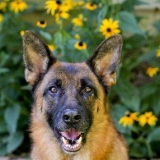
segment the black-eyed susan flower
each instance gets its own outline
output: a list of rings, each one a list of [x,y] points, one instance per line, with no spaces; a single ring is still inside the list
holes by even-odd
[[[83,26],[83,15],[81,13],[77,18],[73,18],[72,23],[76,26]]]
[[[47,26],[47,21],[43,20],[39,20],[41,21],[37,21],[36,25],[39,27],[44,28]]]
[[[25,32],[26,31],[20,31],[20,35],[23,36]]]
[[[119,27],[118,20],[113,21],[113,19],[111,18],[107,19],[105,19],[103,20],[99,30],[105,37],[106,38],[107,38],[115,34],[121,33],[120,32]]]
[[[5,11],[7,6],[7,3],[5,2],[0,2],[0,10]]]
[[[133,125],[135,121],[139,120],[138,119],[137,115],[138,117],[138,113],[137,112],[129,113],[131,112],[126,112],[125,116],[120,119],[119,122],[119,123],[123,125],[123,127],[126,127],[128,125]]]
[[[47,13],[51,13],[51,15],[54,15],[56,10],[59,8],[62,2],[59,0],[53,1],[55,0],[48,0],[47,2],[46,0],[45,7],[47,9]]]
[[[147,67],[146,74],[150,77],[154,77],[152,76],[156,75],[159,70],[159,68],[155,67],[149,67],[148,69]]]
[[[47,13],[51,13],[52,16],[55,15],[56,12],[67,12],[73,8],[73,4],[72,0],[62,0],[64,1],[58,0],[49,0],[44,4],[46,4],[45,7],[47,9]]]
[[[74,46],[76,49],[81,50],[85,50],[87,47],[86,43],[82,41],[78,42],[76,42]]]
[[[48,49],[49,47],[50,51],[54,51],[55,50],[55,46],[51,44],[48,44]]]
[[[160,46],[156,53],[156,57],[160,57]]]
[[[73,4],[72,0],[64,0],[59,9],[60,11],[67,12],[73,8]]]
[[[85,8],[92,11],[93,10],[97,9],[97,5],[91,2],[87,2],[89,3],[86,3]]]
[[[0,25],[2,23],[3,19],[3,15],[1,13],[0,15]]]
[[[139,123],[141,127],[142,125],[142,127],[146,125],[147,124],[151,126],[155,125],[157,120],[158,120],[156,116],[155,115],[154,116],[152,112],[147,112],[139,116]]]
[[[23,11],[28,8],[28,7],[27,3],[22,0],[15,0],[11,2],[10,5],[10,10],[16,13],[22,12]]]

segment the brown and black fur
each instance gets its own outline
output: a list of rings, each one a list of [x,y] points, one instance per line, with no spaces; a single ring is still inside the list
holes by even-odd
[[[33,142],[31,156],[31,160],[128,160],[128,153],[126,144],[123,138],[117,131],[112,121],[110,116],[107,95],[109,88],[116,83],[116,72],[120,61],[122,44],[122,39],[120,35],[116,35],[102,42],[95,51],[92,57],[86,61],[81,63],[67,63],[58,61],[55,57],[52,56],[47,46],[40,38],[30,31],[26,31],[23,37],[24,58],[25,70],[25,78],[33,87],[34,102],[31,115],[31,123],[30,127],[31,133],[31,138]],[[65,137],[66,141],[60,141],[63,136]],[[83,141],[79,141],[81,137]]]

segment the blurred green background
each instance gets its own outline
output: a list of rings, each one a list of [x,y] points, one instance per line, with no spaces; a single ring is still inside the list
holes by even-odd
[[[72,1],[71,0],[59,1],[54,2],[64,4],[63,9],[70,17],[62,16],[59,8],[55,8],[55,14],[47,13],[45,6],[47,1],[43,0],[32,1],[12,0],[1,0],[0,3],[0,156],[20,156],[24,157],[28,155],[30,149],[29,130],[29,120],[32,103],[31,88],[26,82],[24,78],[24,67],[22,57],[22,39],[23,31],[30,30],[38,34],[46,43],[52,47],[52,53],[60,60],[74,62],[86,60],[93,52],[99,43],[105,39],[105,38],[99,30],[104,19],[112,18],[113,21],[118,20],[119,24],[120,33],[123,37],[124,41],[122,55],[122,60],[119,71],[117,84],[110,90],[109,97],[111,104],[111,113],[118,129],[125,137],[129,146],[130,157],[135,158],[155,158],[160,157],[160,123],[159,119],[160,115],[160,50],[160,1],[156,0],[151,2],[146,0],[114,0]],[[152,112],[153,116],[157,118],[154,126],[147,123],[143,126],[139,125],[139,120],[133,120],[128,113],[128,117],[133,121],[133,124],[124,126],[118,122],[123,117],[125,117],[125,112],[130,113],[136,112],[139,115],[143,115],[148,112]],[[83,17],[80,21],[84,24],[81,26],[77,26],[73,23],[73,19],[78,17],[81,13]],[[87,48],[80,50],[75,47],[75,42],[86,42]],[[91,2],[90,8],[85,7],[88,2]],[[21,6],[17,12],[19,3]],[[93,9],[93,4],[97,7]],[[70,6],[67,10],[67,5]],[[79,35],[75,37],[76,33]]]

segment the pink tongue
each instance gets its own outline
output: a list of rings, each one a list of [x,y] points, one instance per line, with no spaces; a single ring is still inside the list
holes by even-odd
[[[61,132],[61,135],[69,140],[73,140],[72,141],[77,139],[80,134],[81,133],[77,131],[73,128],[71,128],[63,132]]]

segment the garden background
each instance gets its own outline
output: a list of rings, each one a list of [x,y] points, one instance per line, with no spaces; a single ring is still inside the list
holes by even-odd
[[[60,60],[72,62],[82,61],[89,57],[100,42],[112,35],[119,33],[122,35],[124,41],[122,55],[122,60],[118,74],[118,82],[110,91],[109,98],[111,109],[111,113],[118,130],[123,134],[127,141],[129,148],[129,153],[131,158],[156,158],[160,157],[160,123],[159,119],[160,115],[160,0],[155,0],[151,2],[147,0],[114,0],[73,1],[71,0],[56,1],[52,0],[48,1],[42,0],[37,1],[27,0],[1,0],[0,3],[0,156],[16,156],[27,157],[30,149],[30,141],[28,136],[29,132],[29,118],[32,101],[31,88],[26,82],[24,78],[24,67],[22,59],[22,37],[25,30],[31,30],[38,34],[48,45],[53,54]]]

